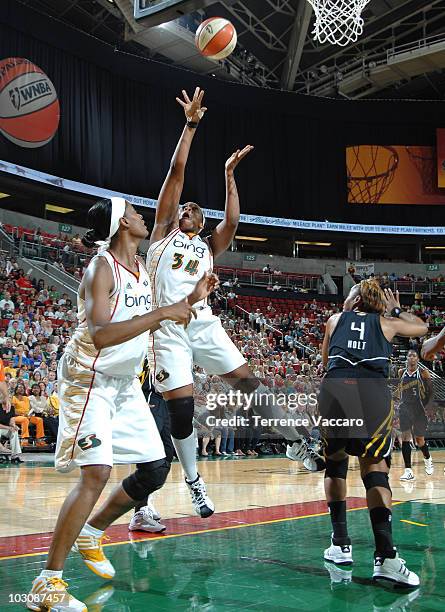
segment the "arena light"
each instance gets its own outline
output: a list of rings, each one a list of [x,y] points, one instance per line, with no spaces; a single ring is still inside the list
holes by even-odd
[[[425,250],[444,250],[445,248],[445,246],[425,246]]]
[[[0,199],[7,198],[5,197],[10,197],[10,194],[4,193],[0,193]]]
[[[45,210],[53,212],[55,212],[63,214],[69,213],[74,211],[74,209],[67,208],[60,206],[52,204],[45,204]]]
[[[328,247],[332,246],[332,243],[330,242],[319,242],[301,241],[295,241],[295,244],[300,245],[320,246],[324,246]]]
[[[267,238],[262,237],[244,236],[240,235],[236,235],[235,238],[235,239],[239,240],[250,241],[264,242],[268,240]]]

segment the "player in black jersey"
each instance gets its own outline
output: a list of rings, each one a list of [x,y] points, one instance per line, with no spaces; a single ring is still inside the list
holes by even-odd
[[[373,578],[390,580],[413,588],[419,584],[418,576],[408,570],[393,545],[391,526],[391,510],[392,494],[388,479],[393,412],[390,390],[388,385],[389,361],[392,350],[391,342],[395,335],[414,337],[426,335],[427,327],[418,317],[401,311],[398,295],[394,296],[389,289],[383,291],[375,280],[365,280],[352,288],[344,304],[343,312],[332,316],[327,323],[322,352],[327,373],[322,383],[319,399],[320,416],[324,419],[335,419],[329,423],[323,422],[326,465],[325,490],[333,528],[331,545],[324,553],[324,560],[342,564],[352,564],[352,549],[346,523],[346,482],[349,455],[357,456],[366,493],[375,542]]]
[[[156,391],[147,357],[144,362],[143,370],[139,377],[142,385],[142,390],[147,401],[148,406],[152,413],[163,443],[167,463],[170,468],[175,453],[173,443],[171,438],[170,417],[167,405],[161,394]],[[143,531],[154,533],[165,531],[166,527],[160,522],[161,517],[154,506],[150,496],[148,496],[136,504],[134,509],[135,511],[129,526],[129,531]]]
[[[427,475],[432,475],[434,471],[432,459],[425,438],[428,422],[426,408],[432,397],[432,381],[429,372],[425,369],[421,370],[419,366],[419,357],[415,349],[408,350],[406,368],[398,371],[400,380],[399,391],[401,402],[399,410],[400,422],[400,427],[402,434],[402,452],[405,468],[400,480],[405,481],[414,481],[415,477],[411,462],[411,440],[413,436],[424,457],[425,470]]]

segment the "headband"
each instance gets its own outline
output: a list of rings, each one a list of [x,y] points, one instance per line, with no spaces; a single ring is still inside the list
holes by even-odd
[[[126,203],[126,199],[119,197],[111,197],[110,199],[112,204],[111,213],[110,227],[108,236],[106,240],[100,241],[96,241],[95,244],[102,250],[109,248],[111,239],[117,232],[119,228],[120,223],[120,219],[125,215]]]

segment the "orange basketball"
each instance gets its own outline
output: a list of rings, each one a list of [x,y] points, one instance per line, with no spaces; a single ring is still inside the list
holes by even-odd
[[[57,93],[53,84],[44,71],[25,58],[8,58],[0,61],[0,132],[12,142],[22,147],[33,148],[43,146],[51,140],[56,132],[59,124],[60,110]]]
[[[233,51],[237,43],[237,33],[232,23],[224,18],[218,17],[213,17],[202,22],[196,32],[195,41],[197,47],[202,55],[216,60],[220,60],[229,56]]]

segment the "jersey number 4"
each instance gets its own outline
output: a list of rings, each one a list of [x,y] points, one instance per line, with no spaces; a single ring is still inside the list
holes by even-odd
[[[199,260],[190,259],[183,270],[187,272],[192,276],[197,274],[199,265]],[[172,265],[172,269],[179,269],[183,266],[184,255],[179,253],[175,253],[173,257],[174,257],[174,261]]]
[[[364,340],[365,332],[365,323],[363,322],[362,321],[358,327],[355,323],[356,322],[352,322],[351,325],[351,330],[354,331],[358,331],[360,334],[360,340],[362,341]]]

